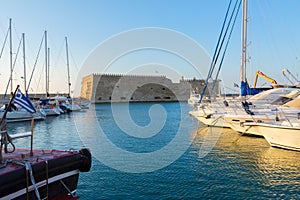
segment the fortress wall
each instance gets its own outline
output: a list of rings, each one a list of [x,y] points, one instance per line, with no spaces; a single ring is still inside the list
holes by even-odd
[[[92,99],[92,95],[93,91],[92,90],[94,86],[93,80],[94,76],[95,75],[91,74],[83,78],[81,84],[81,88],[80,97],[87,99]]]
[[[107,74],[90,74],[82,79],[81,96],[83,98],[89,99],[94,103],[124,102],[132,101],[133,102],[162,101],[187,101],[189,97],[191,90],[197,88],[201,92],[205,81],[193,79],[189,80],[182,80],[178,83],[174,83],[169,79],[164,76],[149,76],[129,75]]]

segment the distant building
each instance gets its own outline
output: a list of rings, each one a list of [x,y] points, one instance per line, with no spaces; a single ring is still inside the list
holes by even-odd
[[[182,77],[179,83],[174,83],[165,76],[153,76],[131,75],[105,74],[90,74],[82,79],[81,88],[81,93],[80,97],[88,99],[95,103],[124,102],[140,102],[163,101],[187,101],[190,95],[191,91],[201,92],[205,82],[205,80],[198,80],[194,78],[187,80]],[[219,94],[219,81],[216,81],[216,84],[214,88],[215,93]],[[212,85],[210,82],[209,86],[211,89]],[[209,95],[207,91],[205,95]]]

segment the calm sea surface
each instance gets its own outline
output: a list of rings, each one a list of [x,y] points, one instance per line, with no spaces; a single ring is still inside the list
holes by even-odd
[[[119,116],[116,121],[110,104],[100,104],[88,111],[68,114],[57,117],[49,117],[45,121],[35,122],[34,147],[52,149],[81,149],[85,144],[92,145],[94,157],[91,171],[80,175],[78,190],[77,194],[83,199],[272,199],[300,199],[300,152],[289,151],[270,147],[263,138],[240,136],[235,132],[229,129],[211,128],[204,127],[193,118],[188,115],[188,111],[192,109],[189,105],[176,103],[163,103],[159,106],[149,103],[127,104],[115,104],[113,110]],[[30,127],[28,123],[8,124],[8,129],[11,133],[29,131]],[[106,139],[112,143],[119,152],[128,152],[128,157],[121,154],[116,154],[112,146],[106,145],[100,134],[104,134]],[[29,140],[21,139],[16,142],[17,147],[29,146]],[[87,142],[83,143],[80,138],[88,138]],[[127,126],[129,130],[124,130],[123,125]],[[87,128],[84,134],[82,129]],[[133,161],[136,156],[137,162]],[[153,120],[158,122],[152,124]],[[98,146],[94,147],[96,141]],[[101,129],[92,127],[101,127]]]

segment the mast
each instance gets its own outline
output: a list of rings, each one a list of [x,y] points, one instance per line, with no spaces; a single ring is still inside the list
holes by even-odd
[[[23,47],[23,57],[24,71],[24,89],[26,97],[28,97],[28,93],[26,87],[26,68],[25,53],[25,33],[22,33]]]
[[[49,76],[50,72],[49,74],[50,70],[50,49],[48,46],[47,56],[48,55],[47,71],[47,79],[48,91],[47,95],[49,96],[49,89],[50,91],[49,87],[50,83],[49,85],[50,81]]]
[[[48,54],[47,50],[48,52],[47,43],[47,33],[46,29],[44,33],[45,37],[45,78],[46,92],[46,96],[47,98],[49,93],[48,82]]]
[[[69,65],[69,59],[68,50],[68,46],[67,37],[65,37],[66,45],[66,52],[67,66],[68,80],[68,97],[70,97],[70,89],[71,85],[70,80]]]
[[[243,0],[243,12],[242,17],[243,15],[242,22],[243,22],[242,29],[242,50],[241,67],[240,73],[241,87],[241,95],[244,96],[246,95],[245,91],[247,87],[246,76],[246,60],[247,36],[247,0]]]
[[[9,20],[9,27],[10,43],[10,77],[11,93],[11,97],[13,93],[13,85],[12,78],[13,70],[12,55],[13,54],[12,51],[12,29],[11,27],[12,21],[11,17]]]

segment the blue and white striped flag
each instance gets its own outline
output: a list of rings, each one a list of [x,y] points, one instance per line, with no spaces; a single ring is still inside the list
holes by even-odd
[[[31,102],[28,98],[26,98],[24,94],[23,95],[20,89],[18,89],[18,91],[15,96],[14,101],[14,103],[20,106],[26,110],[27,111],[31,113],[35,113],[36,111],[36,110]]]

